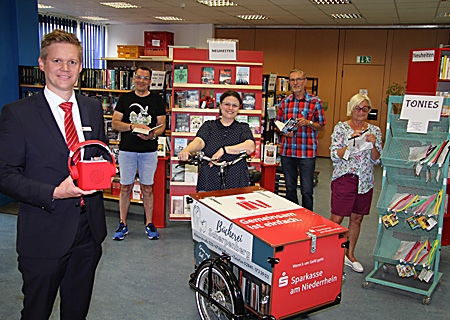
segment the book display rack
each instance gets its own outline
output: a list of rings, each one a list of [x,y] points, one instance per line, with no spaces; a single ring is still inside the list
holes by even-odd
[[[441,146],[448,144],[449,134],[449,117],[441,117],[440,122],[429,122],[427,134],[407,132],[407,120],[400,120],[400,114],[394,112],[393,104],[402,104],[403,96],[391,96],[389,99],[386,141],[381,158],[383,167],[382,190],[377,204],[377,208],[379,213],[378,236],[373,253],[375,263],[374,268],[366,277],[362,287],[367,287],[369,283],[376,283],[425,296],[421,302],[428,305],[432,293],[443,275],[439,271],[440,251],[445,210],[445,197],[447,184],[449,160],[446,156],[441,165],[426,163],[421,170],[421,164],[412,158],[412,150],[437,146],[438,150],[446,150]],[[390,268],[396,269],[392,272],[387,272]],[[444,104],[448,104],[448,99],[444,99]]]
[[[191,198],[185,195],[196,192],[197,176],[197,167],[178,162],[177,153],[193,140],[199,127],[206,121],[219,118],[219,100],[222,93],[228,90],[234,90],[241,93],[245,106],[239,112],[237,120],[249,123],[254,135],[257,146],[256,155],[249,161],[249,165],[260,170],[260,153],[262,101],[262,74],[263,56],[262,52],[252,51],[237,51],[237,61],[227,61],[209,60],[209,53],[208,49],[174,48],[173,55],[173,79],[171,123],[170,193],[170,199],[169,220],[190,220],[191,216],[190,207]],[[182,205],[178,204],[181,200],[185,201]]]

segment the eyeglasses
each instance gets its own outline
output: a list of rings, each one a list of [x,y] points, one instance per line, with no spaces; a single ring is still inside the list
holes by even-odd
[[[307,78],[294,78],[296,79],[292,78],[288,80],[291,82],[300,82],[306,79]]]
[[[135,75],[134,77],[135,79],[140,80],[149,81],[150,79],[150,77],[146,76]]]
[[[228,107],[239,108],[240,106],[240,105],[228,103],[222,103],[222,105],[226,106],[224,107]]]
[[[354,107],[354,109],[357,113],[358,112],[362,110],[364,113],[368,113],[366,112],[370,111],[371,108],[369,106],[365,106],[361,107],[358,106]]]

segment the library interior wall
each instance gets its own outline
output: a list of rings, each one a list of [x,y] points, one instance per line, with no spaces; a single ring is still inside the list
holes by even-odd
[[[1,90],[0,99],[0,113],[2,107],[6,104],[11,102],[17,100],[19,92],[18,83],[18,65],[37,65],[37,61],[39,53],[38,32],[37,27],[38,23],[37,0],[2,0],[0,3],[0,19],[7,28],[4,28],[0,34],[0,64],[0,86]],[[13,201],[13,199],[0,193],[0,206],[4,205]]]
[[[379,126],[385,132],[387,106],[384,101],[386,88],[394,82],[405,83],[407,76],[409,53],[410,49],[439,47],[439,44],[449,44],[450,29],[446,28],[423,29],[404,28],[394,29],[366,28],[368,29],[344,28],[297,29],[291,28],[268,29],[260,28],[249,29],[215,28],[215,38],[230,38],[239,40],[239,49],[264,51],[264,66],[263,73],[275,72],[282,76],[286,76],[293,67],[303,69],[309,77],[319,77],[319,97],[329,105],[326,112],[327,124],[324,131],[320,133],[319,156],[329,157],[330,136],[334,126],[338,121],[347,119],[340,110],[346,109],[346,102],[350,97],[341,96],[343,71],[345,66],[356,65],[356,55],[367,55],[372,56],[373,62],[365,67],[367,71],[372,66],[383,66],[384,72],[382,90],[373,94],[377,99],[372,101],[374,105],[379,111]],[[356,82],[354,93],[358,93],[358,88],[363,88]],[[351,78],[345,80],[351,83]],[[369,97],[371,92],[369,87]]]
[[[197,48],[208,48],[207,39],[214,37],[214,26],[211,24],[163,24],[159,25],[153,24],[139,25],[108,25],[107,32],[106,57],[117,57],[117,45],[144,45],[144,31],[165,31],[174,33],[174,44],[182,46],[191,46]]]

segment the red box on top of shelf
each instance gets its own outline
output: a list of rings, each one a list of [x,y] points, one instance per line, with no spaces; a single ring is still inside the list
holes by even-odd
[[[145,56],[168,56],[168,45],[174,45],[174,35],[172,32],[162,31],[144,31],[144,50]]]

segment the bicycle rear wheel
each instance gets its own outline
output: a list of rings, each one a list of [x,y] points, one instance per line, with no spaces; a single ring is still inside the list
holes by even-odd
[[[240,293],[236,294],[235,289],[236,287],[230,273],[226,272],[223,265],[214,264],[210,269],[210,263],[206,263],[201,266],[197,273],[196,286],[199,290],[207,294],[209,286],[209,272],[211,269],[212,275],[212,286],[211,299],[221,306],[229,312],[225,311],[205,296],[198,292],[196,292],[196,298],[197,306],[201,319],[204,320],[233,319],[233,315],[238,315],[243,313],[244,309],[242,299]],[[239,287],[236,288],[240,291]]]

